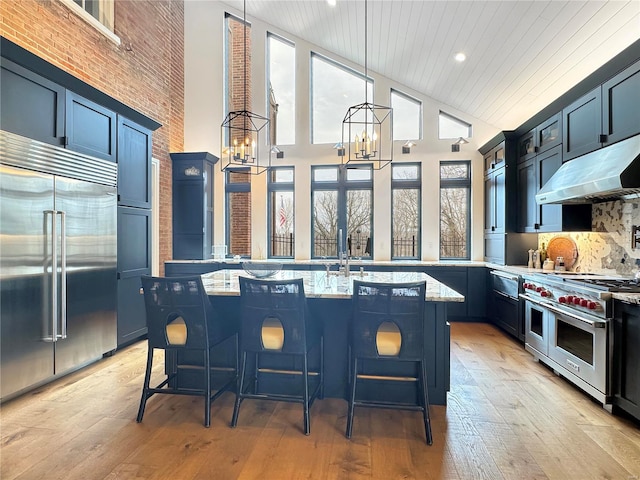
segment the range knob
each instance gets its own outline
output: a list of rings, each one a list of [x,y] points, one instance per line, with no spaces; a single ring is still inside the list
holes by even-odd
[[[566,297],[567,302],[568,304],[572,304],[575,297],[572,295],[570,295]]]
[[[587,308],[591,310],[596,310],[598,306],[597,302],[593,301],[589,301],[587,305]]]
[[[540,293],[542,297],[550,297],[551,295],[551,293],[550,292],[546,290],[542,290]]]
[[[574,297],[573,300],[573,304],[576,305],[580,305],[582,299],[579,297]]]
[[[568,301],[567,297],[563,296],[561,296],[562,297],[559,297],[558,301],[560,302],[558,303],[566,304]]]
[[[590,302],[586,299],[581,299],[580,302],[580,306],[585,307],[587,307],[589,303]]]
[[[543,291],[543,287],[536,287],[535,290],[537,292],[541,292]]]

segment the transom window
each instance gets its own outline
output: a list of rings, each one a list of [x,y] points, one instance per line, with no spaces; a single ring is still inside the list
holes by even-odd
[[[351,106],[365,102],[365,89],[364,76],[350,69],[317,54],[311,53],[311,143],[315,144],[340,142],[342,138],[342,123],[346,113]],[[370,78],[367,90],[368,101],[372,103],[373,95],[373,82]]]
[[[312,258],[337,258],[340,252],[347,252],[351,257],[362,258],[372,258],[373,182],[372,169],[370,165],[355,169],[342,166],[321,167],[312,167],[312,217],[313,227]]]
[[[295,45],[273,34],[268,33],[268,56],[267,67],[269,110],[271,144],[276,145],[291,145],[295,143]]]
[[[396,90],[391,89],[391,106],[393,109],[393,140],[417,140],[422,138],[422,102]]]
[[[439,117],[439,139],[446,139],[471,138],[472,136],[472,125],[454,116],[440,110]]]
[[[471,170],[469,161],[460,161],[456,162],[442,161],[440,165],[440,259],[470,259],[470,224]]]

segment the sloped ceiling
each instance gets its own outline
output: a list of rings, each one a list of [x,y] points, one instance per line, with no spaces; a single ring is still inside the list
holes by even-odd
[[[368,69],[443,103],[482,120],[500,130],[514,129],[634,42],[640,38],[640,0],[620,1],[448,1],[369,0],[367,4]],[[249,21],[253,17],[360,65],[365,64],[365,0],[337,0],[333,7],[325,0],[246,0],[246,16]],[[243,1],[228,0],[224,2],[238,11],[243,12]],[[453,59],[456,52],[464,52],[468,59],[460,64]]]

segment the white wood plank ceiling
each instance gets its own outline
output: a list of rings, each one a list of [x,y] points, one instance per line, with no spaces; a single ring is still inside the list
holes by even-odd
[[[488,1],[481,0],[461,1],[368,0],[368,69],[503,130],[516,128],[640,37],[640,0],[588,1],[530,0]],[[364,65],[364,0],[336,0],[336,6],[331,7],[326,0],[246,0],[247,21],[255,18],[360,65]],[[224,2],[240,12],[244,9],[242,0],[229,0]],[[453,57],[459,51],[468,55],[464,63],[457,63]]]

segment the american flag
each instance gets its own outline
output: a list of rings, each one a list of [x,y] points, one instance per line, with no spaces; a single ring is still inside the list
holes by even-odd
[[[287,218],[286,212],[285,210],[283,197],[281,194],[281,199],[279,213],[279,226],[282,227],[285,225]]]

